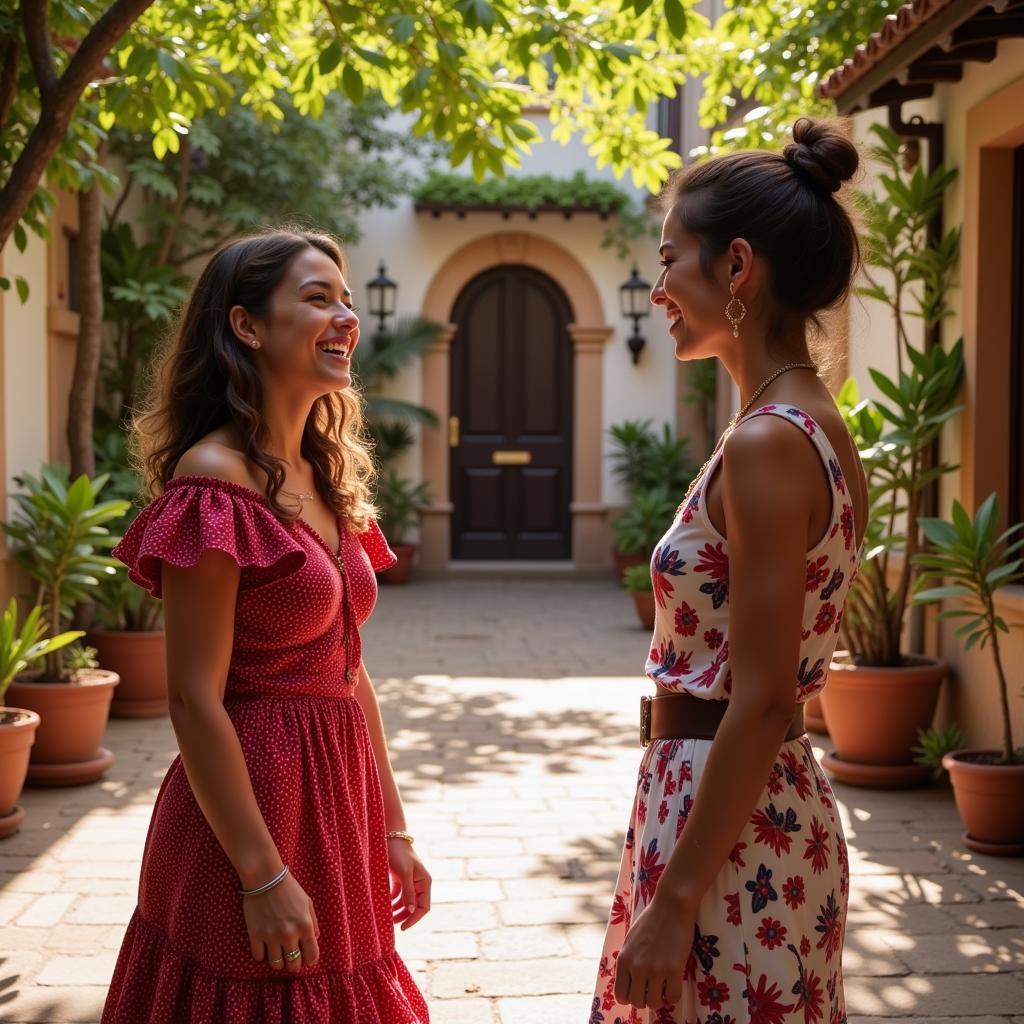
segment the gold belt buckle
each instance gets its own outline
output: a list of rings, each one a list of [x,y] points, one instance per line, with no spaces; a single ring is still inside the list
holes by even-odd
[[[640,747],[645,748],[651,743],[651,727],[652,707],[651,703],[652,697],[644,695],[640,699]]]

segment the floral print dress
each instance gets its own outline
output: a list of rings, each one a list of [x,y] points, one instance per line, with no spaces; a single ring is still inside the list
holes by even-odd
[[[674,1006],[642,1011],[617,1002],[614,993],[614,968],[632,918],[650,903],[663,870],[690,814],[712,741],[667,739],[653,741],[644,752],[601,960],[589,1024],[846,1024],[841,958],[848,891],[847,847],[829,785],[805,735],[782,746],[751,817],[698,909],[693,948],[685,970],[682,1000]],[[721,458],[722,444],[695,483],[691,496],[657,546],[651,562],[657,617],[645,674],[661,686],[711,700],[728,700],[731,690],[728,624],[729,588],[728,544],[706,515],[705,488]],[[832,517],[824,538],[807,555],[802,640],[794,682],[798,703],[823,690],[849,585],[858,561],[852,506],[837,456],[820,425],[798,408],[766,405],[749,414],[781,416],[806,434],[821,456],[832,488]]]

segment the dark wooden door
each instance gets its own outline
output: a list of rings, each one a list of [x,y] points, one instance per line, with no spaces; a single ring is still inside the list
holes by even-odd
[[[1009,499],[1007,513],[1009,523],[1024,521],[1024,145],[1014,150],[1012,218],[1012,255],[1011,259],[1012,301],[1010,351],[1011,366],[1010,379],[1010,411],[1011,421],[1009,455]]]
[[[573,402],[572,349],[566,326],[573,317],[567,299],[552,279],[527,267],[510,266],[490,269],[469,283],[456,300],[452,318],[458,327],[451,348],[450,432],[453,559],[567,559],[571,557],[572,438]]]

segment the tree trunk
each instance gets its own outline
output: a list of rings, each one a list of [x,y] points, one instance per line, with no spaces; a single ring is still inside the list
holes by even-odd
[[[95,458],[93,444],[93,430],[96,390],[101,358],[103,315],[103,299],[100,255],[102,231],[102,192],[97,184],[79,194],[79,250],[78,289],[80,305],[80,323],[74,370],[68,404],[67,437],[70,453],[71,475],[73,479],[84,473],[90,477],[95,476]]]

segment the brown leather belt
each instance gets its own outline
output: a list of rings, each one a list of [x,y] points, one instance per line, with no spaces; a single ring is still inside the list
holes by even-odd
[[[655,696],[641,696],[640,735],[640,745],[646,748],[652,740],[667,739],[713,739],[728,707],[728,701],[712,699],[703,699],[687,693]],[[803,705],[798,703],[784,741],[788,742],[802,736],[805,730]]]

